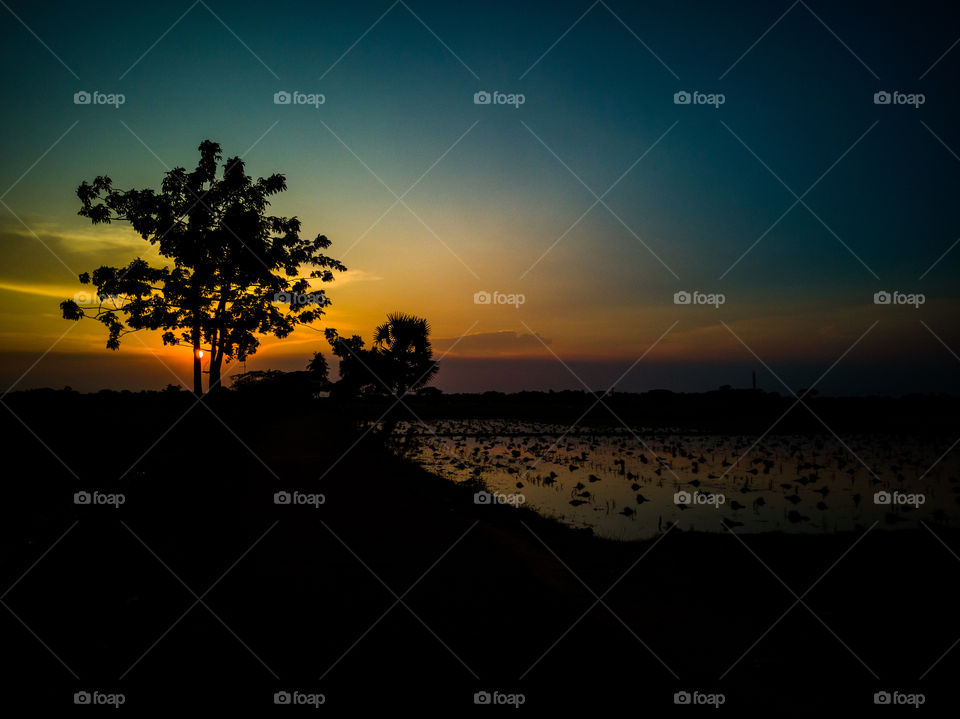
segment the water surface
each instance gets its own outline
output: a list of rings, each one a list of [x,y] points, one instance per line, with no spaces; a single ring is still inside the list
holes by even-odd
[[[706,434],[640,428],[604,430],[498,420],[447,420],[425,424],[401,424],[396,431],[409,457],[428,470],[456,482],[475,482],[506,500],[521,501],[539,513],[578,528],[588,527],[601,536],[623,540],[648,539],[676,523],[678,529],[723,532],[725,526],[739,531],[830,532],[869,526],[876,522],[883,527],[917,526],[918,521],[956,525],[960,516],[960,483],[957,460],[948,454],[952,439],[861,435],[838,438],[831,436],[770,435],[766,437]]]

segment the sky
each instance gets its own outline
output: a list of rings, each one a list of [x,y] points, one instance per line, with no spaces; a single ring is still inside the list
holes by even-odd
[[[219,141],[226,156],[241,154],[253,176],[285,173],[289,189],[274,200],[273,213],[301,217],[305,235],[326,234],[349,271],[326,288],[334,304],[320,323],[263,346],[245,369],[301,369],[313,351],[327,351],[323,327],[367,338],[389,311],[427,316],[442,368],[436,384],[447,391],[589,388],[708,390],[724,384],[749,386],[752,371],[768,391],[816,385],[825,394],[960,392],[959,250],[960,130],[956,77],[960,64],[960,11],[931,2],[873,4],[809,2],[663,2],[447,3],[418,0],[343,3],[159,2],[127,11],[112,3],[45,3],[5,0],[0,11],[4,112],[0,157],[0,387],[157,388],[189,378],[190,350],[166,347],[150,333],[127,336],[118,352],[105,350],[105,330],[93,322],[70,323],[60,317],[58,303],[82,290],[77,273],[153,255],[148,244],[123,225],[95,226],[77,215],[79,182],[106,173],[118,187],[157,187],[167,168],[195,166],[202,139]],[[81,91],[124,96],[121,105],[74,102]],[[276,104],[277,92],[323,96],[323,104]],[[475,103],[482,92],[497,93],[503,103]],[[891,292],[895,303],[875,304],[877,292]],[[514,304],[477,304],[487,294]],[[692,304],[677,304],[677,292],[692,293]]]

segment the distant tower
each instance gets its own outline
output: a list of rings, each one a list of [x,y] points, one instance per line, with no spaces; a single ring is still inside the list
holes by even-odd
[[[752,386],[753,390],[757,390],[756,379],[756,373],[754,370],[752,373]]]

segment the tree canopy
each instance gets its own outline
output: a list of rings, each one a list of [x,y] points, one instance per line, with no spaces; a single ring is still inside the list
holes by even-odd
[[[199,145],[200,160],[193,172],[177,167],[165,173],[159,190],[115,189],[109,176],[97,176],[91,184],[84,180],[76,192],[82,204],[78,214],[94,223],[128,222],[143,239],[156,247],[161,257],[171,260],[173,266],[154,267],[138,256],[124,268],[104,266],[79,276],[80,283],[96,286],[96,301],[83,307],[75,300],[66,300],[60,304],[64,319],[91,318],[103,323],[108,331],[107,348],[117,350],[123,335],[144,329],[161,331],[165,345],[187,344],[193,348],[195,393],[202,394],[201,352],[209,352],[210,389],[219,387],[222,364],[245,359],[256,352],[262,335],[286,338],[298,325],[314,323],[331,303],[325,292],[311,290],[312,279],[325,283],[334,280],[334,272],[347,270],[343,264],[322,253],[332,244],[322,233],[311,240],[302,238],[299,218],[267,215],[271,197],[288,189],[282,173],[255,180],[247,174],[241,157],[233,157],[222,163],[221,145],[206,139]]]

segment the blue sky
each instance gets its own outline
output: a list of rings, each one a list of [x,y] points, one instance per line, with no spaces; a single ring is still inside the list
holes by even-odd
[[[286,173],[290,187],[273,209],[302,217],[306,234],[326,233],[352,272],[332,288],[331,325],[366,335],[386,312],[399,309],[430,317],[439,349],[470,333],[469,354],[454,349],[447,361],[489,369],[446,373],[459,379],[447,389],[520,388],[523,362],[566,359],[600,385],[621,372],[676,322],[650,358],[670,371],[627,377],[635,388],[705,389],[728,382],[726,361],[756,366],[744,343],[800,386],[814,379],[878,320],[869,350],[838,369],[835,392],[957,389],[955,361],[940,341],[954,348],[959,254],[945,253],[960,235],[957,109],[959,14],[933,3],[845,5],[822,3],[550,3],[353,3],[230,3],[156,3],[129,13],[107,3],[45,5],[9,1],[0,22],[7,108],[0,151],[0,216],[5,357],[0,367],[12,380],[65,331],[53,298],[36,293],[73,288],[72,272],[128,260],[142,249],[120,229],[93,229],[76,215],[75,187],[84,179],[108,173],[120,187],[155,187],[166,166],[192,166],[201,139],[218,140],[227,155],[244,153],[251,174]],[[139,342],[105,358],[99,328],[83,326],[59,341],[52,355],[91,357],[79,373],[95,384],[104,365],[127,368],[126,382],[154,387],[161,375],[144,373]],[[293,366],[319,347],[317,334],[300,330],[292,340],[257,357],[266,366]],[[924,293],[928,300],[920,309],[875,306],[872,294],[882,289]],[[674,292],[697,289],[726,295],[720,309],[676,306]],[[524,293],[522,308],[476,306],[471,298],[479,290]],[[74,104],[78,90],[124,94],[120,108]],[[521,107],[473,104],[478,90],[524,94]],[[278,90],[324,94],[319,107],[273,104]],[[721,106],[674,104],[678,91],[724,94]],[[924,95],[922,106],[874,104],[878,91]],[[30,375],[33,382],[70,384],[53,360]],[[577,382],[562,369],[556,387]]]

